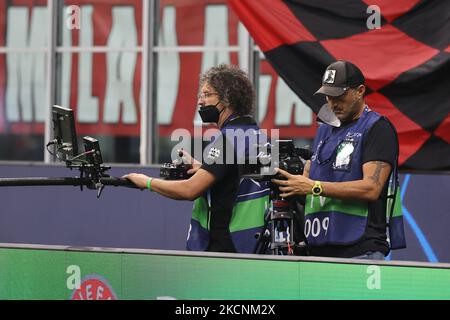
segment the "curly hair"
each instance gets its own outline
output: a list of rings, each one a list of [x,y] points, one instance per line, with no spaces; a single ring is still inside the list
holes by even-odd
[[[231,108],[237,115],[248,115],[252,114],[255,100],[255,91],[246,73],[236,66],[232,65],[221,64],[207,70],[200,78],[200,87],[206,83],[214,89],[218,93],[222,103],[224,105]]]

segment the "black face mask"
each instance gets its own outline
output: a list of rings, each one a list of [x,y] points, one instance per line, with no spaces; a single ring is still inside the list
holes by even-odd
[[[215,105],[211,105],[203,106],[200,107],[198,112],[201,118],[204,123],[218,123],[220,114],[224,111],[225,107],[220,111],[216,108],[219,103],[220,103],[220,99]]]

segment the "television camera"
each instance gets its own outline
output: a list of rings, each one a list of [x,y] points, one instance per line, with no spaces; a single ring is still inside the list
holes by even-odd
[[[271,206],[267,209],[264,219],[264,225],[261,232],[255,235],[258,240],[253,253],[266,253],[270,250],[273,254],[282,255],[293,254],[306,255],[306,240],[303,234],[304,218],[304,209],[305,197],[290,197],[285,199],[280,196],[279,186],[271,182],[272,179],[285,179],[282,175],[273,171],[276,167],[295,175],[302,175],[306,161],[310,159],[312,154],[308,148],[296,148],[292,140],[276,140],[274,144],[256,144],[254,152],[254,158],[250,157],[242,167],[243,177],[267,183],[270,189],[270,200]],[[165,163],[160,168],[160,177],[169,180],[189,179],[187,172],[192,166],[183,162],[183,152],[179,150],[177,159],[170,163]]]
[[[256,164],[250,165],[244,177],[268,182],[270,190],[270,201],[271,205],[266,212],[262,232],[255,234],[258,240],[253,253],[266,253],[270,250],[274,255],[293,255],[291,254],[303,255],[307,255],[306,240],[303,234],[304,218],[304,212],[303,208],[305,201],[305,197],[295,197],[283,198],[280,194],[279,186],[270,181],[273,179],[285,180],[285,178],[279,173],[274,172],[274,168],[279,168],[293,175],[302,175],[306,161],[310,159],[312,154],[310,150],[306,148],[296,148],[292,140],[276,140],[273,145],[265,145],[262,152],[258,152]]]

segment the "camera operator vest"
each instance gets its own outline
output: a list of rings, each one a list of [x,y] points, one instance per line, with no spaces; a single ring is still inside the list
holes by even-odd
[[[268,206],[270,189],[267,181],[256,181],[252,179],[244,178],[240,178],[239,185],[232,209],[230,222],[227,227],[234,247],[238,253],[252,253],[255,247],[257,240],[254,235],[263,230],[265,211]],[[209,243],[211,214],[229,214],[225,212],[211,212],[211,193],[209,189],[206,194],[196,199],[194,202],[193,210],[187,243],[187,250],[203,251],[207,250]],[[231,130],[260,130],[254,121],[249,117],[244,117],[235,122],[233,117],[228,120],[221,130],[221,134],[229,140],[233,141],[234,154],[237,156],[248,155],[250,143],[237,143],[236,136],[230,135]]]
[[[324,123],[319,127],[313,148],[314,154],[311,159],[309,178],[313,180],[332,182],[339,182],[359,180],[363,179],[362,164],[362,154],[363,142],[372,125],[382,117],[377,113],[372,111],[366,106],[360,118],[354,123],[342,128],[336,128]],[[307,195],[305,207],[305,235],[309,244],[314,246],[327,244],[336,245],[342,245],[355,243],[364,235],[368,222],[368,201],[344,200],[320,196]],[[392,249],[404,247],[403,220],[399,192],[394,192],[395,203],[392,202],[392,197],[388,195],[387,217],[390,234],[391,245]],[[397,165],[394,166],[392,176],[393,186],[392,191],[397,191],[398,187],[397,170]],[[394,203],[393,215],[389,210]]]
[[[241,181],[233,210],[229,228],[230,235],[237,253],[252,253],[255,247],[257,241],[255,234],[262,231],[264,223],[264,214],[269,202],[269,188],[266,182],[257,182],[251,179],[241,179]],[[187,250],[204,251],[207,249],[209,242],[209,232],[210,228],[209,224],[211,211],[209,200],[204,197],[199,197],[194,203],[187,245]]]

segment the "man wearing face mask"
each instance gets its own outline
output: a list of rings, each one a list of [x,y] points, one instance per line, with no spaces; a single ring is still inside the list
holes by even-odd
[[[307,162],[303,175],[293,175],[278,169],[287,180],[272,180],[280,186],[281,196],[306,195],[304,232],[307,239],[310,255],[347,258],[384,259],[391,249],[397,249],[405,247],[402,216],[400,212],[387,210],[388,194],[388,187],[392,186],[390,194],[399,187],[395,184],[389,186],[389,178],[392,172],[394,184],[397,180],[398,142],[395,129],[388,119],[371,110],[364,100],[365,88],[365,79],[360,69],[351,62],[340,60],[329,65],[323,75],[322,86],[316,93],[325,95],[327,100],[325,118],[329,120],[319,126],[314,142],[312,159]],[[388,218],[389,226],[389,242],[387,238],[387,212],[394,215]],[[398,193],[391,196],[396,199],[398,208],[399,198]]]
[[[204,123],[216,123],[220,132],[204,151],[203,165],[186,153],[184,158],[189,160],[193,167],[188,173],[193,174],[188,180],[170,181],[152,178],[142,174],[133,173],[124,176],[142,189],[147,188],[169,198],[181,200],[195,200],[187,244],[187,250],[252,253],[256,243],[255,233],[261,231],[264,223],[264,215],[268,202],[269,190],[266,183],[261,183],[248,179],[241,179],[243,168],[242,162],[237,161],[237,157],[249,154],[250,144],[237,143],[240,137],[233,134],[239,130],[246,132],[255,132],[259,129],[255,121],[251,116],[255,97],[253,86],[245,73],[236,66],[220,65],[207,70],[200,78],[200,92],[198,96],[199,113]]]

